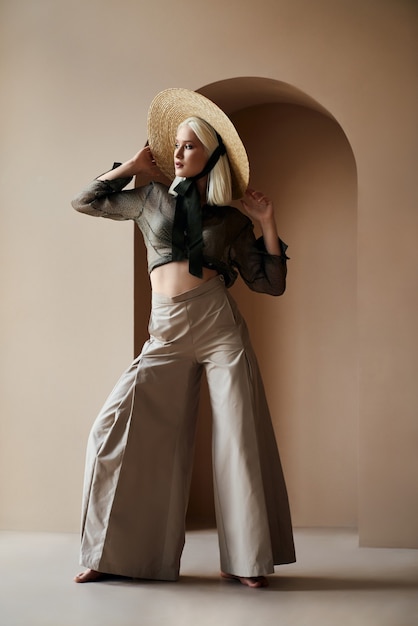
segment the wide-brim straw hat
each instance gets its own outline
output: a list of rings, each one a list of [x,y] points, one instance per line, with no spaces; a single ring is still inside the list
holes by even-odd
[[[213,102],[199,93],[183,88],[169,88],[156,95],[150,106],[148,114],[148,140],[154,158],[158,167],[170,180],[174,180],[174,152],[175,140],[178,127],[185,119],[192,116],[201,118],[210,124],[222,138],[226,149],[231,171],[233,199],[241,198],[247,189],[249,180],[249,165],[246,150],[233,124],[227,115]]]

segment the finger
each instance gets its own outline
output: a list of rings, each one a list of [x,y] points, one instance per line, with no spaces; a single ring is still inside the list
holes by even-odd
[[[254,191],[252,194],[253,199],[257,202],[260,203],[264,201],[265,201],[265,197],[263,193],[262,192]]]

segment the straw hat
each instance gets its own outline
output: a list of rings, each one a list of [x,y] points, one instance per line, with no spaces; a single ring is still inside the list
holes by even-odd
[[[245,148],[232,122],[222,110],[210,100],[200,94],[190,90],[181,88],[172,88],[160,92],[151,103],[148,114],[148,141],[156,163],[163,173],[170,179],[174,179],[174,147],[176,134],[179,124],[189,117],[193,116],[201,118],[208,122],[219,134],[223,139],[231,169],[233,199],[241,198],[247,189],[249,178],[249,164]]]

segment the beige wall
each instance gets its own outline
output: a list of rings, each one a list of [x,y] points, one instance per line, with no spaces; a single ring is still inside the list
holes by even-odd
[[[277,220],[282,237],[289,242],[289,265],[288,290],[283,298],[251,297],[249,316],[254,343],[258,351],[280,447],[287,473],[294,523],[299,526],[355,526],[357,521],[357,377],[356,314],[356,251],[357,195],[355,163],[346,138],[333,120],[309,109],[287,105],[266,105],[246,111],[236,118],[253,165],[250,184],[276,198]]]
[[[77,530],[85,441],[89,427],[108,390],[133,354],[133,226],[85,218],[69,209],[69,199],[85,182],[108,167],[113,160],[127,158],[145,139],[145,116],[149,102],[158,90],[175,85],[196,89],[238,77],[267,78],[269,98],[257,99],[260,92],[244,92],[242,101],[247,107],[280,102],[267,112],[279,121],[271,135],[281,146],[267,162],[281,167],[273,189],[258,136],[241,120],[255,157],[253,175],[275,194],[284,238],[288,240],[292,258],[288,293],[273,305],[259,308],[254,295],[248,313],[273,406],[296,522],[311,525],[358,524],[362,545],[418,546],[417,459],[416,241],[417,227],[416,194],[416,2],[383,0],[300,0],[212,2],[210,14],[205,3],[183,1],[174,13],[168,0],[147,4],[129,0],[76,2],[7,0],[1,6],[2,76],[2,207],[1,211],[2,365],[0,464],[1,528]],[[256,329],[256,313],[268,321],[281,360],[271,369],[266,337]],[[310,279],[309,272],[322,267],[319,286]],[[283,102],[310,105],[310,112],[284,106]],[[149,298],[144,288],[142,316],[146,318]],[[353,244],[357,246],[357,281],[355,285]],[[355,211],[355,165],[359,194]],[[309,136],[304,137],[300,124],[307,124]],[[330,113],[330,118],[318,115],[318,109]]]

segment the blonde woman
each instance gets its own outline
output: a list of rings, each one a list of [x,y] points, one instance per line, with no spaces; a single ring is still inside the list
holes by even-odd
[[[81,213],[114,219],[135,221],[144,236],[152,294],[149,340],[116,385],[93,426],[88,443],[84,491],[81,554],[81,562],[87,569],[74,578],[78,583],[102,580],[108,574],[159,580],[178,580],[185,535],[185,520],[191,476],[200,381],[203,370],[207,376],[213,420],[213,459],[215,504],[220,554],[221,576],[251,587],[265,587],[276,565],[295,561],[290,513],[285,483],[263,386],[245,323],[228,290],[239,274],[251,290],[276,296],[284,293],[286,277],[286,247],[277,235],[273,204],[263,193],[247,189],[249,173],[245,149],[231,121],[216,105],[199,94],[183,89],[169,89],[157,95],[150,107],[148,119],[149,145],[129,160],[96,179],[73,200],[73,207]],[[154,182],[129,190],[124,189],[133,176]],[[253,231],[253,220],[260,224],[263,236],[256,241]],[[242,198],[242,206],[247,215],[230,205],[233,198]]]

